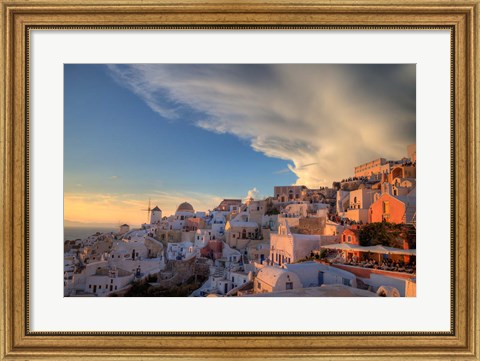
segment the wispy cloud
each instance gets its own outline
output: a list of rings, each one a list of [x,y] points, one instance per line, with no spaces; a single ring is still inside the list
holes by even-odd
[[[273,174],[285,174],[290,172],[292,171],[288,168],[284,168],[282,169],[281,169],[277,171],[273,172]]]
[[[117,81],[131,90],[145,101],[158,114],[171,121],[182,121],[185,109],[196,115],[191,124],[216,133],[228,133],[248,141],[253,149],[266,155],[292,162],[287,168],[298,177],[297,183],[314,187],[327,184],[352,174],[354,166],[380,156],[393,159],[405,156],[407,144],[415,142],[415,65],[318,65],[312,64],[278,65],[109,65],[110,72]]]
[[[93,192],[89,193],[70,193],[66,192],[64,195],[64,218],[88,223],[95,222],[99,222],[115,224],[118,223],[140,224],[146,222],[148,217],[146,210],[148,206],[149,199],[151,198],[151,207],[159,206],[165,216],[174,214],[179,204],[185,202],[190,202],[196,211],[205,211],[212,209],[220,203],[222,199],[214,195],[195,192],[171,192],[155,191],[148,194],[98,193]]]

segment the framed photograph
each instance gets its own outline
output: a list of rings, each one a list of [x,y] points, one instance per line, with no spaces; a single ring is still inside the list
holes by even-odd
[[[81,1],[1,1],[2,13],[1,181],[2,205],[1,258],[1,359],[153,359],[157,358],[328,359],[479,359],[478,282],[478,63],[478,0],[453,3],[422,1],[407,3],[384,1],[237,2]]]

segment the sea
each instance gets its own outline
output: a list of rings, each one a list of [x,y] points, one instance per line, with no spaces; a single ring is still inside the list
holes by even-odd
[[[98,232],[103,233],[118,232],[118,228],[110,227],[64,227],[64,241],[69,240],[84,239]]]

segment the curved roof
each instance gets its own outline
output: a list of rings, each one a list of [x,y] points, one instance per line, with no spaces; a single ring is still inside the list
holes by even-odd
[[[351,287],[337,284],[333,285],[328,285],[324,284],[320,287],[302,288],[277,292],[262,293],[252,294],[247,294],[243,297],[378,297],[377,294],[369,291]]]
[[[180,204],[177,209],[176,212],[189,212],[194,213],[194,209],[192,205],[191,204],[187,202],[184,202]]]
[[[275,286],[276,282],[284,275],[295,281],[299,284],[301,283],[297,275],[290,271],[276,267],[266,266],[259,271],[257,275],[258,279],[272,286]]]
[[[286,264],[285,269],[296,274],[305,287],[314,287],[318,285],[318,272],[320,271],[341,276],[343,278],[353,280],[357,277],[352,273],[345,270],[334,267],[328,265],[310,261],[294,264]]]

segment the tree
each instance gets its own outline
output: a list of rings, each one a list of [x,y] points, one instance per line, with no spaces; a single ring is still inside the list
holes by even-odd
[[[374,223],[370,223],[361,228],[359,232],[359,237],[360,245],[365,246],[371,246],[380,245],[398,248],[403,248],[403,241],[406,240],[410,248],[416,248],[416,234],[415,229],[413,226],[406,224],[398,224],[386,222],[376,222]]]
[[[270,198],[267,200],[266,207],[265,215],[277,215],[280,213],[276,207],[274,205],[271,198]]]

